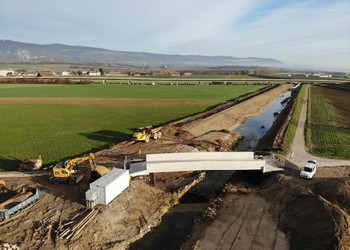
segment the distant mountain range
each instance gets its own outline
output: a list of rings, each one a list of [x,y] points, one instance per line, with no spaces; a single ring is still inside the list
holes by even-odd
[[[116,51],[99,48],[80,46],[73,46],[61,44],[51,44],[43,45],[6,40],[0,40],[0,62],[11,62],[16,63],[20,62],[52,63],[67,63],[90,64],[126,65],[144,67],[162,67],[166,66],[173,67],[208,67],[231,66],[280,66],[283,62],[270,58],[257,58],[253,57],[243,58],[239,58],[228,56],[210,56],[188,55],[172,55],[138,52],[134,52]]]

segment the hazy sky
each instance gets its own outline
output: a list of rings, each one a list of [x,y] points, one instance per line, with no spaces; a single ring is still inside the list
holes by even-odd
[[[42,44],[57,43],[98,47],[114,50],[190,55],[220,55],[240,57],[265,57],[278,59],[294,70],[306,67],[315,70],[335,70],[350,71],[350,0],[179,0],[175,1],[159,0],[101,0],[97,1],[75,0],[0,0],[0,39],[5,39]]]

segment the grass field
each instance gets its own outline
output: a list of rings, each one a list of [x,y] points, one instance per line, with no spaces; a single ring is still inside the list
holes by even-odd
[[[0,116],[1,120],[0,131],[1,138],[0,151],[0,169],[8,170],[17,168],[20,161],[28,156],[35,157],[41,155],[45,166],[77,155],[107,147],[110,144],[130,139],[133,128],[152,124],[156,125],[166,123],[204,110],[210,107],[264,87],[259,85],[241,86],[174,86],[112,85],[0,85]]]
[[[345,159],[350,159],[350,107],[349,102],[350,96],[350,92],[318,87],[311,87],[309,94],[308,117],[306,135],[306,143],[311,152],[320,155],[330,157]]]

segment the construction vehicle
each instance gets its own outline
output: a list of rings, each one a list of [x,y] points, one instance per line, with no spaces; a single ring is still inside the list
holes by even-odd
[[[41,169],[42,165],[42,162],[40,154],[38,158],[39,159],[31,159],[28,155],[27,159],[24,160],[20,163],[19,168],[18,170],[20,171],[33,170],[37,170]]]
[[[0,180],[0,193],[4,193],[8,191],[6,187],[5,181],[4,180]]]
[[[78,183],[84,178],[84,174],[78,169],[78,165],[86,161],[90,161],[89,162],[91,169],[92,174],[97,172],[96,171],[96,167],[95,156],[92,152],[89,155],[68,160],[63,164],[59,164],[53,167],[52,170],[53,172],[51,178],[50,176],[50,181],[55,184],[62,183],[67,183],[71,185],[77,184]]]
[[[138,128],[134,131],[132,140],[135,141],[143,141],[147,143],[151,140],[149,139],[155,139],[155,140],[162,137],[162,133],[161,131],[163,127],[159,127],[147,126],[148,127],[144,127]]]

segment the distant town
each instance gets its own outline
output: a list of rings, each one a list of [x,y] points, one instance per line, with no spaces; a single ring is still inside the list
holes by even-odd
[[[259,76],[263,75],[268,76],[272,76],[280,78],[346,78],[350,76],[345,73],[306,72],[278,72],[272,69],[264,69],[260,68],[252,69],[225,70],[215,69],[201,69],[181,70],[177,71],[169,69],[155,70],[143,69],[140,71],[120,70],[106,69],[102,68],[81,69],[65,71],[33,71],[22,69],[12,70],[14,69],[0,69],[0,77],[20,77],[28,78],[39,77],[47,78],[54,77],[96,77],[102,76],[113,77],[187,77],[205,75],[226,75]]]

